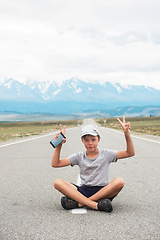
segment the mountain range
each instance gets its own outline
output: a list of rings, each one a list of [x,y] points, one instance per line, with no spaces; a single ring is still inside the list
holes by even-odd
[[[76,78],[74,78],[65,81],[60,85],[53,81],[54,82],[44,81],[46,82],[30,81],[26,82],[25,84],[11,79],[6,80],[2,83],[0,83],[0,112],[29,113],[39,113],[62,114],[76,114],[98,114],[108,116],[113,116],[122,115],[124,112],[134,116],[140,115],[160,115],[160,90],[146,86],[141,86],[133,85],[123,86],[118,83],[114,84],[107,82],[100,84],[99,82],[89,83]]]

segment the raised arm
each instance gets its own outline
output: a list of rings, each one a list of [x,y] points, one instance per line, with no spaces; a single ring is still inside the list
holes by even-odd
[[[117,159],[120,159],[130,157],[135,155],[135,152],[133,143],[132,139],[130,135],[130,122],[126,123],[125,121],[125,117],[123,114],[123,122],[121,122],[121,121],[118,117],[117,119],[121,125],[123,129],[126,141],[127,147],[126,151],[118,151],[117,154]]]
[[[69,159],[68,158],[60,159],[60,154],[62,146],[62,144],[66,142],[66,140],[67,139],[63,138],[63,142],[58,145],[55,149],[52,157],[51,166],[56,168],[61,167],[67,166],[71,165],[71,163]],[[60,133],[61,131],[65,136],[65,127],[64,125],[64,130],[62,131],[62,127],[60,124]],[[57,140],[58,138],[58,132],[55,137]]]

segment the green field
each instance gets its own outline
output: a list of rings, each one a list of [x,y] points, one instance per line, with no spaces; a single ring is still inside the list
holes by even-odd
[[[149,134],[153,135],[160,136],[160,116],[156,117],[140,117],[126,118],[126,122],[131,122],[131,131],[139,133]],[[96,119],[96,122],[100,124],[101,126],[116,129],[122,129],[121,126],[117,120],[117,118],[105,118],[101,119]],[[122,122],[122,119],[121,120]]]
[[[58,130],[59,128],[59,124],[61,123],[63,127],[64,125],[68,128],[73,127],[80,125],[82,125],[82,120],[64,120],[60,121],[48,121],[26,122],[4,122],[0,123],[0,141],[2,141],[19,138],[29,136],[43,134],[53,131]],[[126,122],[131,122],[131,131],[139,133],[149,134],[153,135],[160,136],[160,117],[136,117],[132,118],[126,118]],[[111,128],[116,129],[122,129],[119,123],[116,118],[104,118],[102,119],[96,119],[96,122],[102,126]]]
[[[6,140],[19,138],[29,136],[42,134],[47,133],[51,131],[54,131],[59,129],[59,124],[62,124],[62,126],[66,125],[66,128],[74,127],[82,124],[82,120],[64,120],[62,121],[49,121],[25,122],[4,122],[0,123],[0,141],[4,141]]]

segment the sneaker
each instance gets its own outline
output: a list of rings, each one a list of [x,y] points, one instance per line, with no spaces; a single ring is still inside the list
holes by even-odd
[[[97,206],[99,211],[103,211],[110,212],[113,210],[111,202],[109,199],[102,199],[98,201],[98,205]]]
[[[79,203],[73,200],[68,197],[62,197],[61,200],[61,204],[64,209],[68,210],[76,208],[80,207],[78,205],[78,204]]]

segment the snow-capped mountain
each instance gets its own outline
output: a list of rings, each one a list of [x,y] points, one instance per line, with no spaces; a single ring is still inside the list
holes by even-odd
[[[85,82],[76,78],[72,78],[72,79],[64,81],[63,84],[59,85],[55,82],[50,83],[49,81],[43,82],[33,81],[29,81],[24,84],[14,80],[13,79],[9,79],[2,83],[0,83],[0,111],[11,111],[26,112],[41,112],[56,113],[61,114],[59,113],[63,111],[64,114],[68,114],[77,112],[94,111],[104,111],[104,109],[113,109],[128,106],[132,107],[132,106],[155,105],[160,106],[160,90],[155,89],[147,86],[134,86],[136,85],[124,86],[120,85],[119,83],[113,84],[109,82],[105,82],[103,85],[97,82],[93,83]]]

